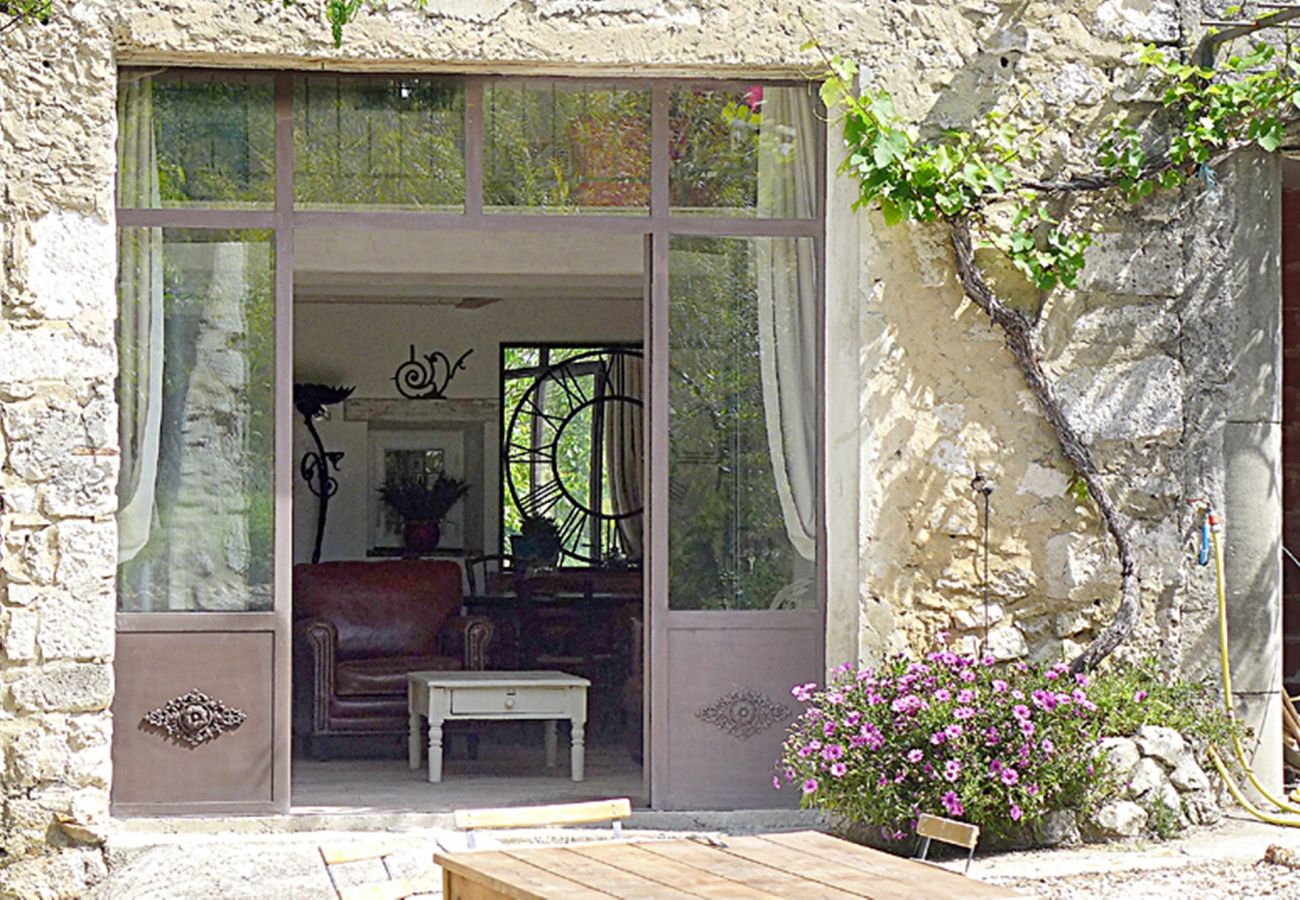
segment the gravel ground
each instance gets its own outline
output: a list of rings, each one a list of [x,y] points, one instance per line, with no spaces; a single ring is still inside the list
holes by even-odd
[[[1131,898],[1135,900],[1193,900],[1197,898],[1250,898],[1283,897],[1300,898],[1300,829],[1267,825],[1233,815],[1212,828],[1194,830],[1175,840],[1163,843],[1135,843],[1124,845],[1090,845],[1074,849],[1026,851],[978,857],[970,870],[970,876],[1045,900]],[[1265,861],[1266,854],[1283,862]]]
[[[1137,870],[1081,873],[1073,876],[1022,879],[988,878],[990,882],[1006,886],[1029,896],[1052,900],[1074,900],[1078,898],[1131,898],[1135,900],[1174,900],[1178,898],[1233,898],[1300,897],[1300,873],[1287,867],[1268,863],[1189,863],[1180,867],[1152,870]]]

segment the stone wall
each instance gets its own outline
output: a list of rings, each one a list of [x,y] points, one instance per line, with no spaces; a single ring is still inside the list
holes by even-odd
[[[1129,41],[1181,44],[1205,11],[1192,0],[1088,0],[1078,3],[923,0],[774,0],[430,0],[426,11],[399,0],[385,13],[364,14],[335,51],[317,4],[253,0],[56,0],[52,21],[0,34],[0,480],[4,558],[0,579],[0,846],[0,893],[72,895],[103,871],[98,847],[108,803],[115,509],[113,141],[116,63],[549,73],[798,75],[812,65],[801,9],[828,49],[861,60],[865,79],[889,86],[904,111],[931,128],[958,124],[995,105],[1051,127],[1043,139],[1051,157],[1078,161],[1117,87],[1123,99],[1144,100]],[[969,482],[977,468],[993,478],[991,647],[999,657],[1071,656],[1108,620],[1116,603],[1117,566],[1093,512],[1064,495],[1070,474],[996,335],[954,287],[951,258],[939,229],[885,229],[875,216],[850,212],[852,193],[837,181],[829,214],[829,528],[832,589],[827,647],[832,662],[930,642],[940,630],[968,643],[984,633],[976,562],[980,532]],[[1138,536],[1145,608],[1134,653],[1158,651],[1170,665],[1205,672],[1212,591],[1188,560],[1189,496],[1227,504],[1228,457],[1241,461],[1245,508],[1267,513],[1277,419],[1268,406],[1278,329],[1267,320],[1270,209],[1250,192],[1276,189],[1277,167],[1256,160],[1221,176],[1217,194],[1167,198],[1105,220],[1081,290],[1051,296],[1044,339],[1074,418],[1092,438]],[[1238,534],[1231,571],[1239,604],[1261,595],[1267,628],[1271,556],[1265,520]],[[1263,318],[1237,314],[1243,284],[1260,297]],[[1046,302],[1016,290],[1019,303]],[[1247,690],[1269,692],[1263,677]]]

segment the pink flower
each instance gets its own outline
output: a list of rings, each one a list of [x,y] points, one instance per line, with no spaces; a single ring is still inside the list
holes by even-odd
[[[1013,705],[1012,713],[1015,718],[1022,721],[1029,719],[1031,715],[1029,708],[1022,704]]]
[[[951,759],[945,763],[944,772],[944,777],[951,782],[955,782],[959,777],[962,770],[962,764],[959,760]]]
[[[826,721],[823,725],[823,735],[828,737],[834,734],[837,729],[837,724],[833,721]]]
[[[963,733],[963,729],[961,725],[957,724],[951,724],[945,727],[944,732],[947,738],[951,740],[954,740],[961,737]]]
[[[941,801],[949,815],[956,817],[964,814],[964,807],[959,797],[954,791],[948,791],[942,796]]]
[[[1047,754],[1051,755],[1054,751],[1054,743],[1048,738],[1044,738],[1041,743],[1041,749]]]
[[[967,706],[963,706],[955,709],[953,714],[956,719],[964,721],[974,717],[975,715],[975,710]]]
[[[1021,808],[1013,802],[1010,807],[1010,815],[1013,821],[1019,821],[1022,817],[1023,814]]]
[[[958,702],[962,704],[971,704],[976,698],[976,692],[971,689],[962,689],[957,696]]]
[[[847,765],[841,762],[836,762],[831,765],[829,770],[832,776],[838,778],[842,778],[847,772]]]
[[[826,694],[827,701],[832,704],[839,704],[843,702],[843,694],[837,691],[831,691]]]
[[[810,778],[803,782],[802,790],[805,795],[809,795],[815,793],[818,788],[818,781],[814,778]]]
[[[1020,729],[1025,737],[1031,737],[1035,731],[1035,727],[1031,721],[1027,720],[1020,720],[1019,725]]]
[[[1034,705],[1046,711],[1050,711],[1055,709],[1057,705],[1057,699],[1055,695],[1050,692],[1042,690],[1034,690],[1032,697]]]
[[[940,688],[934,692],[934,700],[941,702],[946,702],[950,700],[952,695],[946,688]]]
[[[913,764],[921,762],[924,755],[922,749],[911,749],[906,756],[907,760]]]
[[[976,676],[975,672],[969,669],[963,669],[958,676],[963,682],[971,682],[975,680]]]
[[[825,760],[830,761],[838,760],[843,756],[844,750],[842,745],[836,743],[825,746],[822,752],[822,756]]]
[[[1008,767],[1003,767],[1000,776],[1002,782],[1006,785],[1011,786],[1017,784],[1019,780],[1019,774],[1014,768]]]
[[[773,788],[777,790],[781,790],[781,780],[779,776],[774,775],[772,780]]]
[[[1141,703],[1149,696],[1147,691],[1143,690],[1138,690],[1134,695],[1133,699],[1135,703]]]
[[[995,679],[992,683],[992,688],[995,693],[1002,694],[1007,692],[1009,688],[1008,684],[1005,680]]]
[[[935,746],[942,744],[946,741],[947,737],[945,732],[941,730],[934,733],[930,736],[930,743]]]
[[[844,726],[848,728],[856,728],[861,718],[861,713],[857,711],[853,711],[848,714],[843,721]]]

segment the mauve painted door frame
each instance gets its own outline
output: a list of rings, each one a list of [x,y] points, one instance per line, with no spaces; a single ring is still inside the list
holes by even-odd
[[[286,812],[290,805],[292,489],[293,485],[293,257],[295,228],[316,228],[614,233],[643,235],[647,241],[646,355],[650,375],[645,427],[649,447],[647,523],[650,535],[644,605],[648,695],[645,699],[645,794],[656,808],[691,804],[673,778],[672,751],[693,754],[701,747],[685,736],[678,745],[673,716],[690,717],[692,699],[669,678],[670,648],[681,638],[723,645],[739,636],[759,648],[729,683],[760,681],[774,654],[791,657],[792,667],[819,675],[823,666],[826,568],[824,515],[818,518],[818,602],[815,610],[728,614],[667,609],[667,521],[656,509],[667,510],[668,391],[668,241],[673,236],[760,237],[808,237],[816,241],[818,265],[818,320],[824,331],[825,128],[819,129],[816,177],[817,213],[812,219],[784,219],[670,214],[669,92],[684,89],[741,90],[758,83],[768,86],[807,86],[803,81],[771,80],[564,78],[556,82],[645,88],[651,92],[651,200],[648,214],[603,216],[486,212],[483,194],[483,88],[489,81],[506,76],[460,76],[465,86],[465,211],[458,213],[368,210],[295,211],[293,203],[293,72],[276,72],[275,79],[275,205],[273,211],[188,208],[117,208],[118,227],[237,228],[275,230],[276,374],[274,605],[273,612],[223,613],[118,613],[118,634],[150,635],[151,654],[170,659],[169,635],[256,632],[266,636],[273,682],[268,693],[271,742],[265,800],[195,801],[163,796],[114,799],[114,813]],[[824,343],[818,339],[818,509],[824,507]],[[720,783],[719,802],[750,803],[748,788]],[[165,753],[115,759],[116,766],[165,766]],[[142,679],[151,668],[130,664],[117,671],[120,678]],[[139,710],[122,710],[116,727],[127,727]],[[431,71],[395,73],[407,77],[454,77]],[[382,76],[329,73],[358,78]],[[185,70],[227,73],[238,70]]]

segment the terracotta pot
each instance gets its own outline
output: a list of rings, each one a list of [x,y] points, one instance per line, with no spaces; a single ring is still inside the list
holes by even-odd
[[[440,526],[437,521],[409,521],[404,524],[403,535],[406,549],[413,553],[427,553],[436,549],[441,537]]]

